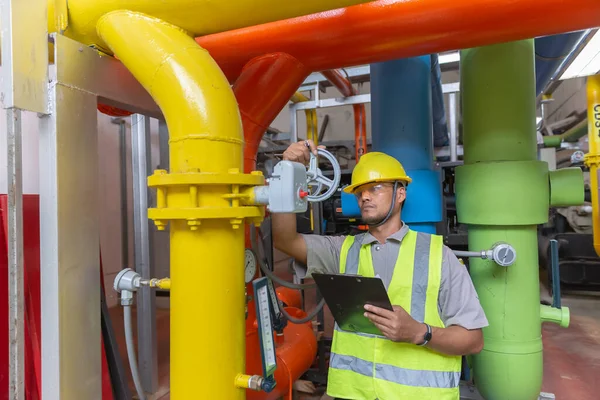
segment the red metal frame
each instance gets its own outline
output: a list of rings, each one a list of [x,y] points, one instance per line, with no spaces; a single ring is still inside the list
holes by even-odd
[[[26,398],[30,400],[41,400],[41,382],[42,378],[41,361],[41,315],[40,276],[39,195],[23,195],[23,227],[24,233],[23,244],[24,266],[25,314],[25,382]],[[0,275],[8,277],[8,269],[7,254],[8,250],[7,231],[7,218],[6,211],[8,207],[6,194],[1,194],[0,199],[0,222],[3,226],[0,230]],[[8,399],[8,345],[0,346],[0,400]],[[5,321],[4,329],[0,329],[0,342],[8,344],[8,288],[6,279],[4,279],[5,284],[0,288],[0,318]],[[102,400],[113,400],[112,387],[103,345],[102,342]]]

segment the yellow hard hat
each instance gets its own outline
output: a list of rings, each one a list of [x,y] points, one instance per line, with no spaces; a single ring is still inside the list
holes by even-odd
[[[407,184],[413,181],[408,177],[401,163],[393,157],[380,152],[370,152],[362,156],[353,171],[352,175],[351,184],[343,189],[345,193],[353,193],[356,188],[365,184],[377,182],[386,182],[401,181]]]

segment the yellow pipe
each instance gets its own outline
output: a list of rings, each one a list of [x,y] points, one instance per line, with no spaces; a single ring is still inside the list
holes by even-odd
[[[588,134],[589,150],[585,157],[585,162],[590,170],[590,178],[593,225],[593,242],[596,253],[600,256],[600,201],[598,181],[598,168],[600,164],[600,75],[587,77],[588,126]]]
[[[313,141],[318,146],[318,123],[316,111],[315,109],[305,109],[306,122],[307,128],[306,138]],[[297,92],[292,96],[291,101],[294,103],[310,101],[310,99],[306,96],[300,92]],[[314,209],[311,203],[310,208],[310,221],[311,231],[314,231]]]
[[[170,278],[166,278],[158,279],[155,278],[150,280],[150,287],[155,287],[164,290],[170,290],[171,288],[171,282]]]
[[[93,45],[106,52],[110,52],[110,48],[96,31],[97,21],[104,15],[112,11],[127,10],[147,14],[179,27],[197,36],[240,28],[290,18],[367,2],[370,0],[314,0],[292,1],[268,0],[164,0],[160,1],[140,0],[48,0],[49,32],[59,32],[86,45]]]
[[[307,128],[306,138],[313,141],[318,146],[318,132],[317,134],[318,127],[318,123],[316,111],[315,109],[305,109],[306,122]],[[291,102],[296,103],[310,101],[310,99],[306,96],[300,92],[296,92],[291,98]]]
[[[208,52],[198,46],[192,37],[176,26],[143,14],[127,11],[118,11],[104,15],[98,22],[98,34],[156,101],[165,116],[170,136],[170,174],[160,171],[148,180],[150,185],[158,187],[166,198],[159,209],[149,210],[149,217],[157,220],[159,227],[164,228],[165,221],[170,222],[171,335],[170,346],[171,398],[179,400],[196,399],[245,399],[245,391],[235,385],[236,376],[245,371],[245,329],[244,308],[245,304],[243,266],[244,229],[238,229],[246,216],[260,217],[257,207],[238,207],[239,200],[232,199],[240,189],[235,180],[265,180],[260,176],[239,174],[243,164],[242,154],[243,130],[235,97],[226,78]]]

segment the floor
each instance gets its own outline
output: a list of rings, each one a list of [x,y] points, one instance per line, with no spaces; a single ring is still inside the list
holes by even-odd
[[[542,391],[555,394],[556,400],[587,400],[599,398],[600,386],[600,293],[573,293],[563,292],[563,305],[569,307],[571,312],[571,322],[569,328],[565,329],[547,322],[543,326],[544,360],[544,377]],[[169,315],[167,309],[157,309],[159,391],[154,399],[169,400]],[[123,337],[122,311],[118,307],[110,310],[128,375],[129,371]],[[310,400],[328,399],[319,393],[310,396],[298,394],[297,399]],[[542,299],[549,299],[546,291],[542,287]]]

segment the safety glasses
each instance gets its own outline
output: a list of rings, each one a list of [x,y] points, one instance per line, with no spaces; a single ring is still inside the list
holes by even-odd
[[[385,192],[388,189],[392,188],[392,185],[388,183],[370,183],[372,184],[367,184],[360,186],[353,192],[357,199],[361,198],[364,192],[368,192],[370,195],[375,196]]]

